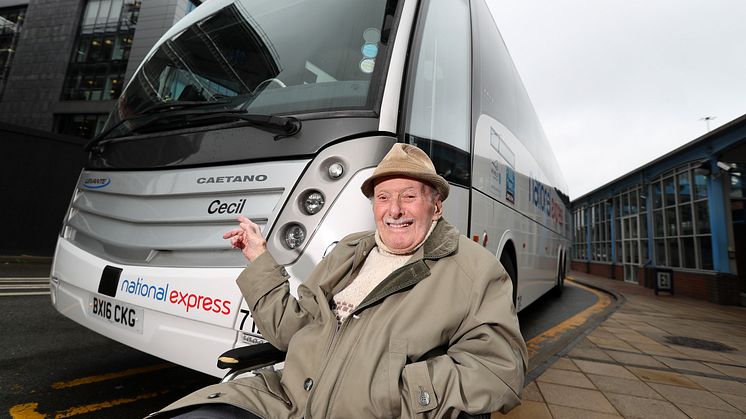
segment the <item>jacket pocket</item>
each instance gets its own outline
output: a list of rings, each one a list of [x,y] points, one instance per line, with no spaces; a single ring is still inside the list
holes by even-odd
[[[410,399],[408,402],[415,414],[425,413],[438,407],[438,401],[434,390],[426,361],[422,361],[406,365],[402,374],[404,384],[407,388]]]
[[[404,339],[391,339],[389,346],[388,379],[390,407],[390,413],[389,417],[396,418],[401,416],[402,402],[402,394],[400,385],[402,373],[404,369],[407,357],[407,341]]]

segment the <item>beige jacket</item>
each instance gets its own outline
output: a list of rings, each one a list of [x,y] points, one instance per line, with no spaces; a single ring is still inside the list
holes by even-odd
[[[206,387],[163,409],[169,410],[200,403],[229,403],[268,418],[425,418],[456,417],[460,411],[479,413],[508,410],[520,403],[519,394],[525,378],[527,354],[512,301],[512,285],[504,269],[494,255],[462,235],[450,224],[441,220],[425,243],[405,266],[395,271],[365,298],[350,317],[340,327],[330,307],[332,296],[350,283],[375,243],[373,232],[353,234],[342,240],[299,288],[297,300],[290,295],[286,271],[266,252],[244,270],[237,280],[262,335],[275,346],[288,352],[284,370],[280,372],[265,370],[259,376]]]

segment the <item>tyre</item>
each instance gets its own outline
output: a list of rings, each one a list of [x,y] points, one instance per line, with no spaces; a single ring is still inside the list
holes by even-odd
[[[513,293],[512,298],[514,306],[516,306],[517,294],[517,275],[515,267],[511,257],[505,253],[503,253],[500,259],[500,261],[510,278],[513,286]]]
[[[565,266],[564,257],[562,257],[559,262],[557,276],[557,281],[552,291],[553,294],[558,297],[562,294],[564,288]]]

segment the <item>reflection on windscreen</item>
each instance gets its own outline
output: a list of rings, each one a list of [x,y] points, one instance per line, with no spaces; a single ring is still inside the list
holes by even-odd
[[[141,68],[120,98],[117,114],[110,119],[109,126],[124,118],[130,118],[156,104],[178,101],[203,102],[230,99],[231,106],[255,113],[275,114],[374,108],[382,71],[383,59],[395,10],[395,0],[306,0],[296,1],[282,0],[260,1],[239,0],[198,22],[159,46],[157,50]]]

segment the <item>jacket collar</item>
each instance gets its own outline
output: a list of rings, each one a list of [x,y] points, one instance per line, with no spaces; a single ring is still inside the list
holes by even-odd
[[[408,263],[394,271],[366,296],[360,304],[355,308],[354,312],[358,312],[384,299],[390,295],[413,286],[423,279],[430,275],[430,268],[426,260],[434,261],[450,255],[456,252],[458,248],[459,233],[457,229],[449,223],[441,218],[437,223],[435,228],[423,245],[415,253]],[[343,289],[353,278],[354,274],[361,265],[371,250],[376,246],[374,233],[370,232],[357,239],[352,240],[347,244],[355,247],[355,253],[349,275],[341,284]]]

